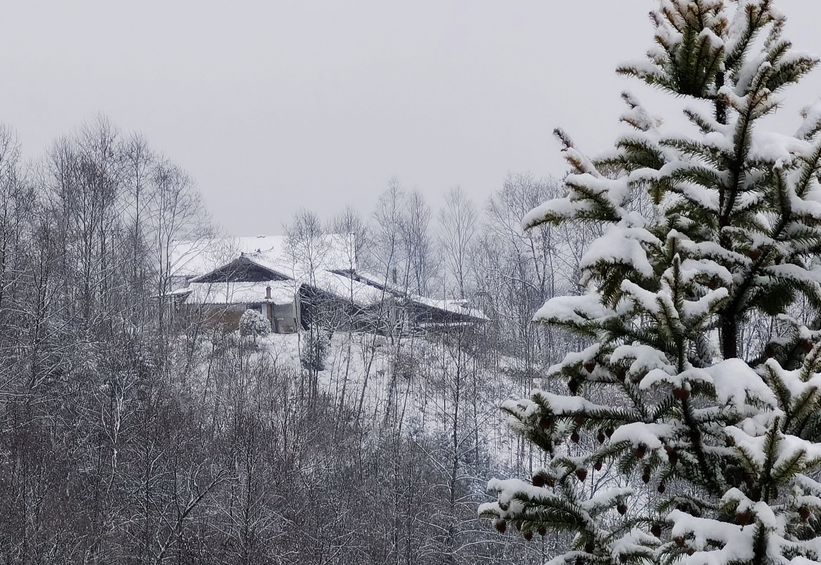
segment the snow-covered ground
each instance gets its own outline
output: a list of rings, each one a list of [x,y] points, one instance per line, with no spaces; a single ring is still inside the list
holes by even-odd
[[[512,466],[522,456],[520,443],[506,427],[506,416],[499,410],[504,401],[525,394],[532,383],[513,379],[507,369],[516,364],[514,359],[490,356],[488,351],[457,345],[441,334],[411,335],[392,340],[384,336],[367,333],[335,332],[329,339],[324,368],[316,373],[319,392],[327,395],[337,405],[342,405],[365,426],[391,426],[410,436],[440,437],[452,442],[454,430],[459,443],[475,438],[481,451],[504,467]],[[296,378],[309,379],[308,370],[301,366],[300,355],[308,334],[303,332],[298,334],[271,334],[256,339],[251,357],[266,356],[279,368],[286,370]]]

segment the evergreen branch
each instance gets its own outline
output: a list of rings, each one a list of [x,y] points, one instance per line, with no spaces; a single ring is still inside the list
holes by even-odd
[[[765,493],[765,500],[769,499],[769,485],[778,485],[787,483],[795,474],[803,472],[806,467],[806,451],[802,449],[797,451],[778,465],[777,467],[773,467],[768,474],[769,479]]]
[[[788,429],[789,423],[793,416],[793,408],[792,395],[790,389],[781,377],[780,368],[775,366],[776,361],[769,361],[764,363],[764,375],[765,381],[775,393],[779,403],[779,406],[786,416],[785,425],[785,430]]]
[[[686,108],[683,112],[690,122],[697,126],[701,134],[704,135],[718,131],[721,125],[711,117],[706,117],[697,111],[689,108]]]
[[[761,28],[760,24],[750,11],[754,8],[750,5],[747,6],[747,14],[746,25],[743,32],[737,34],[737,38],[732,47],[726,54],[725,59],[725,67],[732,75],[734,80],[744,59],[745,55]]]
[[[805,198],[811,187],[813,180],[817,180],[818,171],[821,166],[821,140],[817,140],[813,147],[812,153],[804,160],[804,164],[801,168],[801,174],[794,188],[794,193],[800,198]],[[784,184],[786,189],[786,179],[779,181]],[[821,129],[821,120],[819,120],[818,128]]]
[[[690,182],[696,185],[717,190],[726,190],[726,180],[721,173],[714,169],[704,166],[696,166],[680,167],[671,173],[668,177],[672,183]],[[687,199],[693,205],[714,211],[714,208],[706,206],[702,199],[696,198],[691,195],[690,191],[684,190],[679,186],[673,185],[673,189]]]
[[[617,157],[600,162],[606,164],[616,165],[628,171],[632,171],[643,168],[658,170],[664,165],[664,159],[661,149],[653,143],[645,139],[634,137],[624,137],[617,141],[616,146],[621,152]]]
[[[783,61],[791,46],[790,42],[786,41],[781,41],[771,48],[768,54],[768,59],[773,66],[773,72],[768,75],[765,85],[768,90],[773,93],[777,92],[785,86],[796,83],[804,76],[811,72],[818,63],[817,57],[806,56],[802,55],[795,55],[787,61]]]
[[[673,510],[678,510],[689,513],[697,517],[717,511],[717,505],[708,503],[705,498],[695,495],[687,493],[680,493],[670,497],[657,505],[656,510],[659,514],[666,514]]]
[[[657,404],[654,411],[650,417],[650,421],[656,422],[665,417],[670,416],[673,410],[678,408],[678,403],[676,398],[672,395],[668,395],[663,398],[661,402]]]
[[[690,430],[691,435],[692,447],[699,465],[699,469],[704,485],[711,494],[716,495],[720,495],[720,487],[717,483],[713,474],[701,440],[702,435],[693,412],[692,402],[688,399],[681,400],[682,408],[682,413],[684,422]]]
[[[819,405],[819,399],[821,399],[821,391],[816,387],[813,386],[808,388],[795,399],[790,411],[786,414],[784,422],[784,432],[789,431],[799,437],[803,437],[801,433],[803,431],[808,419],[813,417],[818,413]],[[815,441],[811,438],[804,438],[813,441]]]

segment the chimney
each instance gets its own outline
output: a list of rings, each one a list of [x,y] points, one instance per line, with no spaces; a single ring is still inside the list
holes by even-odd
[[[270,300],[271,298],[271,287],[269,286],[267,286],[266,291],[266,299]]]

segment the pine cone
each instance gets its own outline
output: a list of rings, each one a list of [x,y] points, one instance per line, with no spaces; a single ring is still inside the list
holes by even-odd
[[[740,512],[736,514],[736,523],[742,526],[746,525],[749,521],[751,517],[751,513],[748,511],[743,511],[745,512]]]

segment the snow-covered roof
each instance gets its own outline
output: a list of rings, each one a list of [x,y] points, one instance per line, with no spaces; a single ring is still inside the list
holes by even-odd
[[[404,296],[407,294],[399,285],[387,282],[384,276],[364,271],[357,271],[355,274],[356,279],[361,282],[385,291],[396,296]]]
[[[455,314],[461,317],[472,318],[478,320],[487,321],[489,320],[482,311],[475,309],[469,307],[466,300],[433,299],[412,294],[409,298],[412,302],[443,311],[448,313]]]
[[[277,303],[291,303],[300,285],[307,285],[363,308],[379,304],[387,293],[410,302],[429,312],[438,311],[437,317],[444,314],[457,321],[481,321],[489,319],[480,311],[469,307],[465,301],[458,300],[436,299],[408,294],[396,285],[387,282],[383,276],[356,272],[353,235],[327,234],[311,249],[289,249],[286,236],[260,236],[213,240],[206,248],[199,244],[177,245],[176,256],[180,266],[176,274],[193,280],[188,287],[175,292],[190,303],[217,304],[260,302],[264,300],[266,288],[271,285],[273,301]],[[213,282],[224,277],[230,278],[250,265],[261,268],[255,271],[255,278],[272,278],[262,282]],[[288,277],[288,281],[275,280],[279,277]]]
[[[204,274],[190,278],[190,282],[216,282],[228,280],[241,280],[245,281],[262,280],[275,280],[294,279],[294,269],[275,265],[259,254],[253,254],[247,255],[243,254],[224,264],[220,265]]]
[[[312,281],[313,285],[320,290],[346,300],[351,300],[356,305],[360,307],[368,307],[380,303],[383,299],[383,292],[379,289],[357,281],[348,276],[326,271],[321,271],[316,273]]]
[[[299,287],[303,284],[312,284],[317,289],[344,300],[351,300],[353,304],[365,308],[379,303],[382,299],[382,291],[344,276],[326,271],[316,272],[310,283],[306,281],[302,282],[293,280],[283,281],[242,282],[191,282],[187,287],[171,292],[173,296],[185,297],[186,303],[207,304],[221,304],[267,302],[282,304],[292,302]],[[271,300],[265,300],[267,288],[271,286]]]
[[[478,320],[487,321],[488,319],[482,311],[469,307],[467,300],[447,299],[435,299],[418,295],[410,294],[404,292],[396,285],[385,281],[385,277],[366,272],[356,272],[354,275],[358,281],[382,292],[382,289],[393,295],[402,297],[411,302],[424,307],[437,310],[463,318],[467,318]]]
[[[308,254],[312,256],[313,267],[318,270],[352,271],[356,269],[354,238],[354,234],[325,234],[312,243],[312,247],[308,249],[298,244],[294,250],[288,244],[288,237],[283,235],[263,235],[252,237],[218,238],[193,242],[177,242],[171,254],[171,268],[173,276],[192,277],[204,275],[228,263],[239,256],[249,257],[259,264],[296,278],[300,278],[300,271],[304,271]]]
[[[202,239],[204,240],[174,242],[169,257],[171,276],[191,278],[208,272],[214,268],[229,261],[238,254],[233,253],[226,239]]]
[[[294,281],[263,281],[261,282],[228,282],[206,283],[191,283],[188,287],[175,291],[171,294],[185,298],[185,302],[191,304],[245,304],[269,302],[277,304],[287,304],[293,302],[296,292]],[[271,290],[270,294],[271,298],[266,298],[268,286]]]

